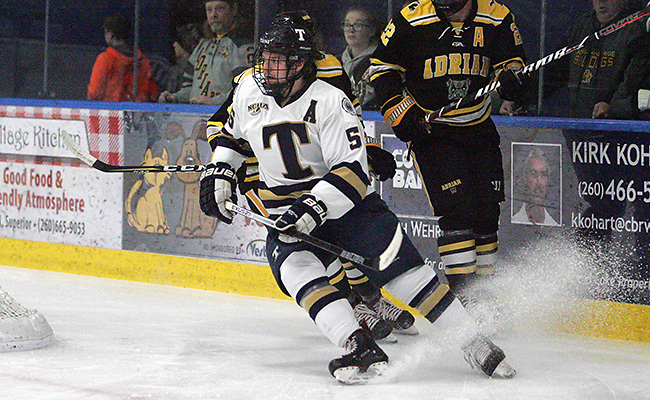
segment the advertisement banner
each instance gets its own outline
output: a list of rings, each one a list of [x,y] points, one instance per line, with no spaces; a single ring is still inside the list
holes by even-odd
[[[650,305],[650,181],[647,171],[650,161],[650,138],[641,133],[511,127],[499,127],[503,158],[506,200],[501,205],[499,240],[500,265],[504,268],[522,268],[518,273],[524,275],[538,269],[547,269],[549,291],[554,279],[567,281],[570,288],[563,295],[577,295],[595,299]],[[380,133],[384,148],[395,156],[398,171],[393,179],[382,183],[380,193],[389,206],[400,218],[404,229],[428,263],[442,269],[436,241],[441,234],[412,161],[407,154],[407,146],[389,133]]]
[[[65,147],[61,139],[61,130],[69,131],[78,143],[95,155],[110,156],[115,163],[121,161],[121,116],[118,112],[30,107],[0,107],[0,172],[2,176],[0,183],[0,237],[117,249],[121,247],[121,214],[120,199],[114,195],[122,192],[122,175],[107,175],[81,164]]]
[[[215,218],[205,216],[200,209],[198,198],[200,172],[187,173],[150,173],[125,175],[124,190],[123,248],[130,250],[258,263],[266,263],[265,239],[267,230],[257,223],[241,216],[236,216],[231,226],[221,223]],[[206,138],[206,121],[209,116],[197,114],[176,114],[145,112],[126,112],[125,163],[129,165],[167,165],[171,164],[186,165],[207,164],[211,155],[211,150]],[[238,205],[247,206],[245,198],[240,195]]]

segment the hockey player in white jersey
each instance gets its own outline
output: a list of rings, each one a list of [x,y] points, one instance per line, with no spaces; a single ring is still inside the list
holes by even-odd
[[[276,229],[269,229],[266,248],[268,260],[279,288],[302,306],[328,339],[347,350],[345,355],[329,362],[330,373],[341,382],[354,383],[381,372],[387,364],[388,357],[356,320],[349,302],[329,282],[325,268],[336,257],[291,236],[292,229],[312,235],[366,257],[393,260],[385,270],[377,271],[360,266],[376,286],[385,288],[405,303],[415,308],[431,322],[435,321],[455,299],[447,284],[439,281],[433,269],[427,266],[407,236],[403,234],[398,219],[374,191],[370,184],[363,128],[348,97],[336,87],[315,78],[314,58],[320,54],[314,49],[313,38],[307,30],[285,26],[271,28],[260,40],[253,73],[242,78],[233,95],[232,109],[228,121],[220,133],[210,162],[201,176],[200,205],[206,214],[230,224],[234,215],[226,208],[226,202],[235,200],[236,170],[248,157],[258,157],[260,182],[259,195],[265,209],[275,221]],[[504,352],[489,341],[467,339],[474,362],[489,376],[512,376],[515,372],[506,364]],[[467,330],[465,326],[457,334],[464,335]]]

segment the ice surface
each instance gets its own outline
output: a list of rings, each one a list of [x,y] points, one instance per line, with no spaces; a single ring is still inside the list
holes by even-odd
[[[361,386],[345,386],[338,383],[328,374],[327,363],[342,352],[322,336],[303,310],[290,300],[276,300],[9,267],[0,267],[0,283],[19,303],[42,312],[54,330],[56,338],[51,346],[36,351],[0,353],[0,399],[22,400],[61,399],[159,399],[182,400],[221,399],[381,400],[386,399],[500,399],[650,399],[650,344],[637,343],[533,331],[520,327],[500,334],[493,340],[505,350],[509,361],[519,372],[513,380],[489,379],[478,372],[470,370],[454,340],[452,327],[444,324],[430,325],[421,317],[416,322],[421,334],[415,337],[398,336],[398,343],[381,345],[391,358],[390,368],[380,382]]]

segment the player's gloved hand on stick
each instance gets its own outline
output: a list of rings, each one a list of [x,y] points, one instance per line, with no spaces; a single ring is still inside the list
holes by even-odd
[[[381,112],[386,122],[391,126],[394,133],[399,139],[405,142],[413,141],[416,137],[429,134],[428,124],[425,120],[426,113],[416,104],[414,99],[410,96],[403,97],[399,96],[395,96],[384,104],[381,108]]]
[[[385,181],[391,178],[395,175],[397,166],[393,154],[374,144],[369,144],[366,146],[367,152],[368,163],[372,172],[377,176],[380,181]]]
[[[200,179],[200,195],[199,201],[201,209],[208,216],[215,217],[228,224],[232,223],[233,216],[232,212],[226,209],[225,205],[227,201],[237,202],[237,197],[235,192],[236,180],[235,170],[228,163],[219,162],[215,163],[209,163],[201,174]]]
[[[282,232],[294,228],[298,231],[305,234],[309,234],[315,229],[324,223],[327,215],[327,207],[323,201],[319,199],[313,194],[309,193],[305,193],[300,196],[288,210],[275,221],[275,226],[278,231]],[[298,240],[285,234],[280,233],[279,239],[285,242],[294,242]]]
[[[501,70],[498,74],[497,78],[501,85],[498,90],[501,97],[505,100],[516,102],[522,100],[525,89],[525,82],[528,77],[523,74],[519,74],[516,72],[522,69],[520,66],[512,66]]]

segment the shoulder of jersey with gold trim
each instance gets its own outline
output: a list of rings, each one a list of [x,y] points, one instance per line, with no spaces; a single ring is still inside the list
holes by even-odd
[[[337,76],[343,75],[343,68],[341,62],[334,56],[323,52],[324,58],[314,60],[315,64],[317,68],[317,78],[331,78]]]

